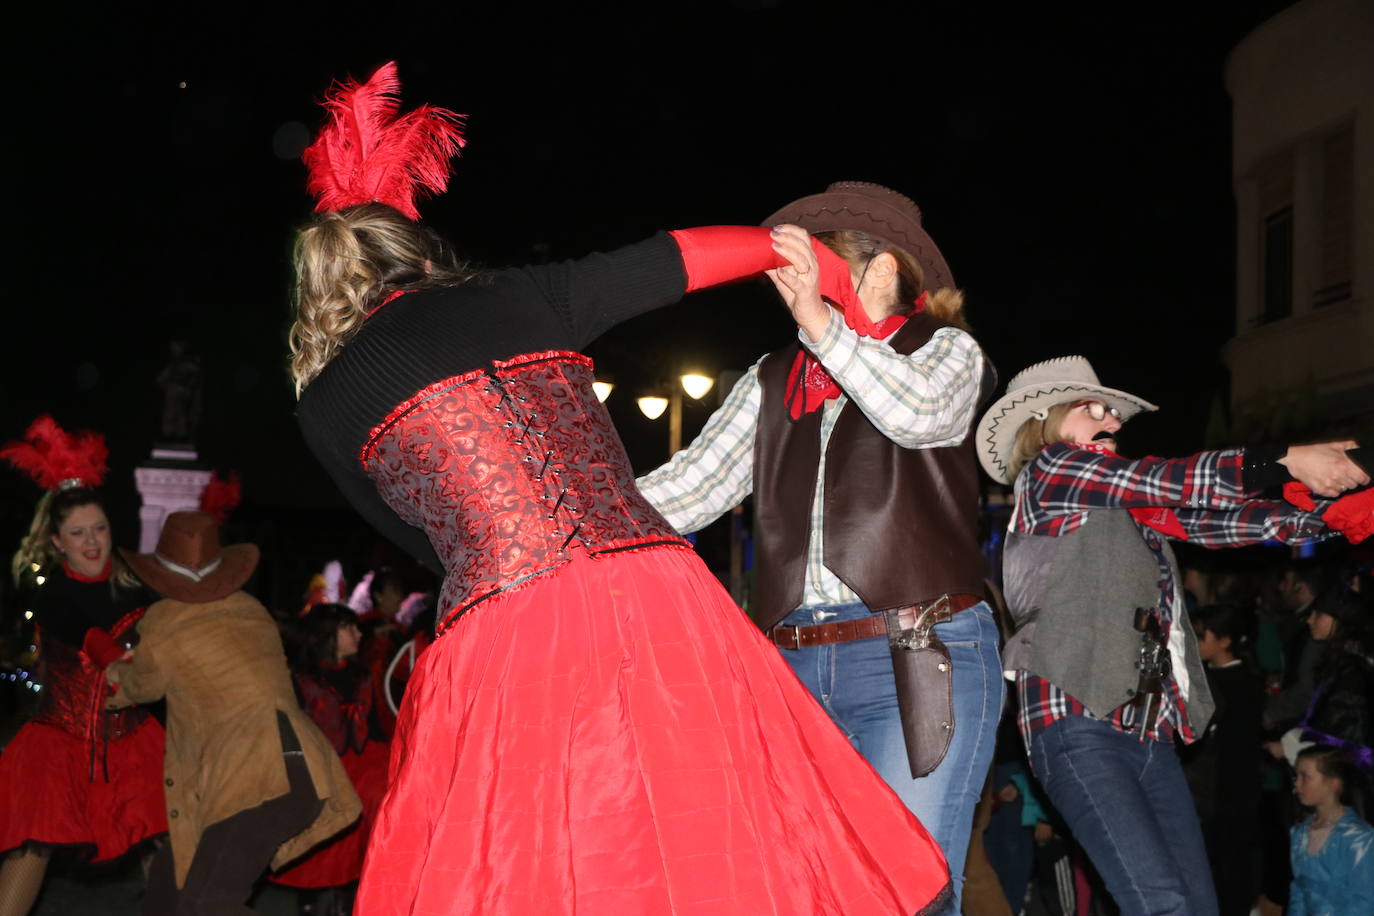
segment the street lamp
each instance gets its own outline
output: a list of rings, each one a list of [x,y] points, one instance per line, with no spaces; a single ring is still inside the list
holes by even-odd
[[[637,404],[644,415],[651,420],[655,420],[662,415],[669,405],[669,399],[656,396],[642,396],[637,399]]]
[[[682,392],[698,402],[713,390],[716,381],[714,377],[693,373],[679,375],[678,385],[673,385],[667,398],[656,396],[637,397],[637,403],[642,413],[650,420],[656,420],[667,410],[669,414],[669,458],[675,455],[682,445]],[[744,519],[742,506],[736,506],[729,515],[730,559],[729,571],[730,591],[734,600],[742,605],[744,598],[744,569],[743,565]],[[731,371],[722,375],[723,384],[730,385],[741,374]]]
[[[613,383],[602,381],[594,381],[592,386],[598,401],[604,403],[612,391],[614,387]]]
[[[684,390],[693,400],[699,400],[711,391],[716,381],[711,377],[695,373],[689,373],[679,376],[679,385],[672,386],[668,398],[649,396],[637,398],[637,403],[642,413],[650,420],[656,420],[667,408],[669,415],[669,457],[675,454],[682,448],[682,394]]]

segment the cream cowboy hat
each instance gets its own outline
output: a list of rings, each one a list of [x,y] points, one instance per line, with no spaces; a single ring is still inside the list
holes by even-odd
[[[1157,406],[1126,392],[1102,386],[1088,360],[1080,356],[1068,356],[1037,363],[1020,372],[1009,381],[1006,393],[989,408],[979,422],[976,432],[977,453],[983,468],[993,479],[1006,484],[1012,483],[1008,462],[1017,434],[1023,423],[1032,418],[1043,418],[1043,412],[1060,403],[1088,398],[1098,399],[1117,411],[1123,423],[1141,411],[1157,411]]]

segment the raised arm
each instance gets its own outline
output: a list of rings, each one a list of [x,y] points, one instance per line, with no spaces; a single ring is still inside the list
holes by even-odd
[[[752,469],[755,437],[761,400],[756,362],[733,388],[720,408],[714,412],[697,438],[664,465],[637,480],[638,488],[678,531],[685,533],[699,530],[742,501],[752,491]]]
[[[905,448],[938,447],[961,444],[971,428],[978,405],[985,360],[982,350],[970,335],[957,328],[942,328],[923,346],[910,354],[899,354],[881,339],[859,336],[835,311],[817,342],[808,342],[805,331],[800,332],[802,343],[812,351],[850,399],[888,439]]]
[[[756,276],[802,257],[779,244],[775,233],[765,227],[713,226],[664,232],[635,245],[538,268],[533,274],[545,297],[562,317],[578,347],[585,346],[613,325],[676,301],[684,294]],[[819,282],[842,308],[855,299],[847,264],[817,241],[809,261],[819,265]]]

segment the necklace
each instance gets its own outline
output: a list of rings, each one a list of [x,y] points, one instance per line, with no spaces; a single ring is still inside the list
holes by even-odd
[[[1325,817],[1314,813],[1312,824],[1312,829],[1329,829],[1339,822],[1345,813],[1341,810]]]

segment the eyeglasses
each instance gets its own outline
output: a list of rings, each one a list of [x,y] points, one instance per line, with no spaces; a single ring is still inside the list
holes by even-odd
[[[1093,421],[1102,421],[1108,414],[1119,420],[1121,417],[1120,412],[1117,408],[1109,406],[1100,401],[1094,400],[1086,400],[1075,404],[1073,409],[1083,408]]]

